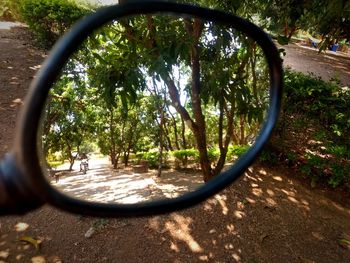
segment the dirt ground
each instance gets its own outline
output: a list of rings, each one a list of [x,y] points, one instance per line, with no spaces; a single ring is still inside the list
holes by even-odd
[[[114,170],[107,157],[95,157],[92,155],[89,160],[89,167],[85,175],[80,169],[80,165],[79,160],[75,162],[70,172],[69,169],[69,162],[58,167],[55,174],[59,175],[59,181],[52,177],[49,178],[51,184],[58,189],[63,192],[74,197],[95,202],[110,203],[120,203],[124,204],[131,203],[146,202],[159,199],[178,197],[188,192],[192,192],[203,185],[203,178],[200,171],[186,170],[163,169],[160,177],[158,177],[158,170],[155,169],[135,170],[136,166],[120,167]]]
[[[47,206],[22,216],[8,216],[0,218],[0,262],[175,262],[245,262],[250,263],[273,262],[299,262],[303,263],[350,262],[350,251],[344,240],[350,240],[350,198],[343,193],[324,189],[310,189],[308,185],[299,180],[296,171],[255,165],[233,185],[201,205],[187,210],[166,215],[132,219],[115,219],[91,218],[69,214]],[[29,84],[45,55],[32,47],[26,29],[0,30],[0,156],[10,149],[14,135],[16,117]],[[294,55],[297,62],[304,65],[310,62],[308,58],[303,64],[300,60],[307,57],[290,53],[292,62]],[[314,58],[328,68],[334,66],[316,54]],[[35,248],[36,243],[31,238],[40,241],[40,246]],[[349,67],[339,71],[349,72]],[[23,238],[32,242],[18,241]],[[297,54],[302,51],[294,47]]]

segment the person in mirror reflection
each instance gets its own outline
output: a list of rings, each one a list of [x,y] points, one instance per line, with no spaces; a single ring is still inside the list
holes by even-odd
[[[84,173],[85,174],[89,167],[88,161],[89,161],[88,157],[86,153],[82,153],[80,156],[81,161],[80,164],[80,171],[83,171]]]

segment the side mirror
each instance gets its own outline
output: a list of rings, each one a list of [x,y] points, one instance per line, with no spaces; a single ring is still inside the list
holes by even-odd
[[[283,72],[278,52],[268,35],[255,25],[237,16],[219,11],[188,5],[159,1],[142,1],[103,8],[81,20],[56,44],[32,84],[18,124],[14,150],[0,163],[0,214],[25,213],[47,202],[59,208],[76,213],[97,216],[138,216],[165,213],[195,205],[225,188],[243,174],[256,158],[271,134],[277,120],[281,102]],[[189,159],[198,164],[196,173],[187,174],[182,170],[174,170],[176,161],[186,166]],[[130,158],[134,163],[132,168],[117,170],[118,158],[122,154],[127,165]],[[230,156],[230,150],[238,143],[245,143],[243,153]],[[235,128],[238,124],[243,139],[234,143]],[[170,153],[171,143],[182,149],[174,151],[169,159],[165,161],[166,152]],[[148,172],[151,160],[155,160],[154,169]],[[183,139],[176,133],[184,128]],[[164,171],[169,162],[173,166]],[[180,146],[185,140],[189,144]],[[58,160],[64,164],[53,164]]]

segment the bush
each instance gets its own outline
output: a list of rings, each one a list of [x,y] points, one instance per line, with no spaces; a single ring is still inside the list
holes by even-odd
[[[159,166],[159,161],[158,163],[159,157],[159,152],[157,151],[151,151],[147,152],[142,152],[136,153],[136,157],[140,160],[139,161],[143,160],[147,161],[150,168],[158,168]],[[167,162],[168,156],[168,152],[163,152],[163,157],[162,155],[163,163],[163,167],[166,167],[165,163]]]
[[[34,33],[41,45],[46,48],[52,46],[58,38],[78,20],[93,10],[87,6],[83,6],[71,0],[21,0],[20,12],[23,19]]]
[[[181,162],[184,167],[186,167],[189,161],[194,162],[192,161],[198,162],[199,160],[199,154],[198,150],[194,149],[184,149],[182,150],[176,150],[171,152],[171,154],[175,157],[178,162]]]
[[[324,158],[314,154],[308,153],[304,156],[306,157],[306,162],[300,166],[300,171],[311,179],[311,185],[314,186],[318,182],[327,182],[331,186],[335,188],[340,185],[346,180],[349,175],[348,170],[349,172],[349,165],[345,163],[337,162],[339,160],[335,159],[335,160]]]
[[[47,163],[49,166],[50,167],[56,167],[64,163],[64,158],[62,154],[63,153],[59,151],[57,152],[53,152],[53,154],[50,150],[47,155]]]
[[[208,158],[211,163],[215,162],[216,161],[217,161],[220,156],[220,152],[219,149],[215,148],[211,148],[209,149],[208,150]]]
[[[335,155],[333,156],[340,159],[341,158],[343,158],[350,159],[350,148],[345,145],[338,145],[332,144],[328,146],[326,152],[330,154]]]
[[[278,162],[279,161],[278,157],[276,153],[270,150],[270,148],[266,148],[268,149],[263,149],[258,158],[259,161],[263,163],[265,163],[269,165],[276,165]]]
[[[331,175],[329,179],[328,180],[328,184],[332,186],[334,188],[342,184],[349,176],[349,166],[340,165],[336,164],[332,164],[334,165],[331,165]]]
[[[227,154],[227,158],[225,158],[229,161],[231,161],[235,158],[239,158],[248,150],[250,146],[248,145],[232,145],[234,146],[229,146]]]
[[[295,113],[296,112],[304,114],[308,117],[317,119],[324,127],[326,129],[339,137],[348,138],[350,135],[350,109],[349,105],[350,97],[350,88],[343,88],[335,82],[327,82],[309,75],[286,70],[285,77],[284,111],[291,113]]]
[[[333,81],[327,82],[313,76],[286,70],[285,73],[285,86],[284,101],[281,115],[279,120],[277,132],[281,140],[274,138],[274,144],[276,149],[269,153],[265,152],[261,155],[260,159],[267,160],[287,161],[288,165],[299,169],[299,171],[311,180],[311,184],[314,185],[319,182],[328,184],[333,187],[337,187],[350,179],[349,173],[347,172],[350,168],[350,143],[348,139],[350,135],[350,109],[349,105],[350,97],[350,89],[347,87],[341,87],[337,81]]]
[[[5,20],[20,20],[19,9],[20,4],[19,3],[20,0],[1,0],[2,2],[0,5],[0,19]]]
[[[177,150],[172,152],[172,155],[186,167],[189,161],[191,162],[195,162],[199,163],[199,151],[195,149],[185,149],[183,150]],[[207,150],[208,154],[208,158],[211,163],[215,162],[218,158],[219,158],[220,154],[219,150],[216,148],[211,148]]]

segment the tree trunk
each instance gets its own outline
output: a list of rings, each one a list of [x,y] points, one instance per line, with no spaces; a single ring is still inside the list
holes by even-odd
[[[227,127],[226,131],[225,140],[223,139],[223,135],[224,105],[224,101],[223,99],[219,101],[220,113],[219,117],[218,136],[219,148],[220,152],[220,156],[218,161],[213,172],[214,175],[218,175],[224,167],[227,154],[228,148],[231,138],[231,136],[233,132],[233,114],[234,110],[233,106],[229,112],[227,109]]]
[[[129,148],[126,152],[125,151],[123,155],[124,159],[124,167],[127,167],[128,165],[129,158],[130,154],[130,150]]]
[[[171,113],[169,108],[167,104],[167,108],[169,113],[171,117],[174,133],[175,140],[175,144],[176,150],[180,150],[179,140],[178,135],[177,125],[176,124],[176,120],[173,114]]]
[[[194,117],[197,125],[196,131],[194,132],[197,143],[197,147],[199,151],[200,159],[200,163],[203,174],[204,180],[206,182],[210,180],[213,176],[212,170],[208,156],[207,150],[206,135],[206,128],[204,115],[203,115],[201,106],[200,89],[200,70],[199,53],[199,49],[198,42],[202,32],[203,28],[203,22],[198,19],[194,19],[193,25],[185,21],[185,23],[188,33],[192,36],[194,41],[191,47],[191,57],[192,79],[191,99],[192,99]]]
[[[120,156],[120,152],[119,152],[115,155],[114,156],[114,160],[113,167],[114,169],[118,169],[118,165]]]
[[[289,42],[294,34],[298,29],[297,27],[292,27],[287,37],[288,39]]]
[[[239,144],[241,144],[241,145],[245,144],[245,120],[244,115],[241,115],[240,118],[240,135]]]
[[[171,141],[169,134],[168,128],[165,126],[167,126],[165,120],[164,121],[164,122],[162,126],[163,128],[163,134],[166,140],[167,144],[168,145],[165,145],[167,150],[173,151],[173,149]]]
[[[181,116],[186,124],[192,131],[195,137],[198,151],[199,151],[200,163],[203,175],[203,180],[206,182],[210,180],[213,176],[213,174],[209,160],[207,151],[205,118],[202,112],[200,94],[200,74],[199,51],[198,43],[203,27],[203,22],[195,18],[193,23],[189,20],[185,20],[185,26],[188,33],[193,39],[193,43],[191,47],[191,64],[192,74],[191,97],[195,122],[190,116],[187,110],[181,105],[179,93],[173,81],[167,73],[162,76],[169,90],[169,93],[173,106]]]
[[[75,157],[72,155],[73,147],[70,143],[69,145],[69,138],[66,138],[67,147],[67,151],[68,159],[70,163],[69,171],[72,171],[72,168],[74,164],[76,158],[79,152],[79,146],[78,148],[78,152],[76,156]]]
[[[164,108],[162,104],[159,109],[160,117],[160,121],[159,138],[159,150],[158,167],[158,172],[157,176],[160,177],[161,177],[162,168],[163,156],[163,137],[164,133],[163,129],[164,121]]]
[[[181,118],[181,129],[182,145],[183,149],[187,149],[187,143],[185,135],[186,126],[185,125],[184,118],[183,120],[182,116],[180,116]]]
[[[116,158],[116,145],[114,135],[114,119],[113,108],[110,108],[110,121],[109,125],[110,127],[110,152],[111,164],[112,164],[114,168],[116,168],[118,164],[117,165]]]

